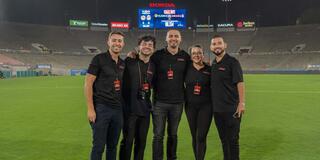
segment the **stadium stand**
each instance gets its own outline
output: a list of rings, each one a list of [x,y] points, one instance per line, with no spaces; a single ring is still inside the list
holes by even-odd
[[[304,70],[320,64],[320,45],[317,44],[320,40],[320,25],[299,25],[295,26],[273,27],[259,28],[255,31],[243,32],[212,32],[208,33],[202,32],[197,33],[193,30],[182,30],[182,48],[186,50],[193,44],[200,44],[205,48],[205,52],[209,55],[212,61],[213,55],[210,53],[209,48],[211,37],[215,34],[219,34],[223,36],[228,43],[228,52],[236,56],[241,62],[245,70],[261,70],[284,69],[297,69]],[[68,74],[70,69],[82,69],[87,67],[93,55],[100,51],[102,52],[106,50],[105,40],[107,33],[99,31],[89,31],[71,30],[67,27],[16,23],[6,22],[0,22],[0,54],[30,66],[34,66],[38,64],[52,64],[53,71],[57,70],[57,74]],[[166,45],[165,40],[166,30],[147,30],[131,29],[126,35],[126,45],[123,52],[122,57],[125,57],[126,53],[135,49],[137,43],[137,39],[140,35],[147,34],[155,35],[157,39],[157,48],[161,48]]]

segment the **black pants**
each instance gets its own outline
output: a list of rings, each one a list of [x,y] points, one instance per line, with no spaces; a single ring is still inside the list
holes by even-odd
[[[102,159],[102,155],[105,147],[106,145],[106,159],[109,160],[116,160],[117,146],[122,127],[123,121],[123,117],[122,110],[120,109],[115,109],[109,106],[108,106],[101,104],[96,104],[95,107],[96,115],[96,119],[95,123],[91,123],[91,125],[93,133],[93,145],[91,153],[91,160],[100,160]]]
[[[124,123],[123,134],[123,138],[121,142],[120,149],[120,160],[130,160],[131,158],[131,154],[132,150],[133,142],[135,143],[134,150],[134,160],[143,160],[144,158],[144,151],[145,149],[147,136],[150,122],[150,115],[144,116],[139,116],[132,114],[131,114],[127,116],[129,117],[125,117]]]
[[[192,142],[193,150],[195,157],[196,160],[204,160],[205,155],[206,151],[206,142],[207,136],[212,120],[212,108],[211,104],[206,104],[208,105],[188,105],[185,107],[185,111],[187,116],[187,118],[191,132],[192,138]]]
[[[234,112],[214,112],[214,118],[215,122],[219,135],[222,145],[224,157],[224,160],[239,160],[239,140],[240,126],[241,118],[234,118],[233,116]]]
[[[168,132],[167,143],[167,160],[176,160],[177,158],[176,152],[177,150],[177,132],[183,109],[183,104],[170,104],[158,102],[156,102],[154,108],[153,106],[153,111],[152,115],[153,119],[153,134],[154,132],[153,141],[153,160],[163,160],[163,140],[166,124],[167,123],[168,123],[167,132]]]

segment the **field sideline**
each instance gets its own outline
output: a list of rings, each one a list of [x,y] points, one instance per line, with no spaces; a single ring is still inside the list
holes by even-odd
[[[91,145],[91,130],[86,117],[86,109],[83,91],[83,85],[84,77],[69,77],[47,77],[21,78],[0,80],[0,160],[83,160],[88,159]],[[320,160],[320,120],[319,116],[320,112],[320,75],[245,75],[246,87],[246,104],[247,110],[242,120],[240,139],[241,159],[246,160]],[[184,113],[179,129],[178,158],[182,160],[194,160],[191,145],[191,136]],[[214,123],[212,123],[207,141],[208,143],[206,159],[211,160],[222,160],[222,152]],[[145,156],[146,160],[151,160],[152,125],[149,130],[148,141]]]

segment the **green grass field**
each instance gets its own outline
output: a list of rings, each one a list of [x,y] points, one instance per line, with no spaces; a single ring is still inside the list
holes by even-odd
[[[83,85],[84,77],[38,77],[36,78],[28,78],[0,80],[0,160],[83,160],[88,159],[91,145],[91,130],[86,118],[86,109],[83,92]],[[320,75],[245,75],[247,111],[242,120],[240,141],[241,149],[241,159],[246,160],[320,160],[320,104],[319,100],[320,94]],[[182,160],[194,160],[191,146],[191,135],[184,114],[179,129],[178,157]],[[215,126],[212,124],[207,141],[208,145],[206,159],[222,159],[221,149]],[[151,160],[152,125],[149,130],[148,143],[145,154],[145,160]]]

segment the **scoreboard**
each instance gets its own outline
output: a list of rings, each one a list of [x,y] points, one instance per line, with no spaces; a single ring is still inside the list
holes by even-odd
[[[151,29],[156,28],[156,29],[175,28],[186,28],[186,10],[184,9],[158,9],[149,8],[151,9],[139,9],[138,12],[138,27],[141,28]]]

